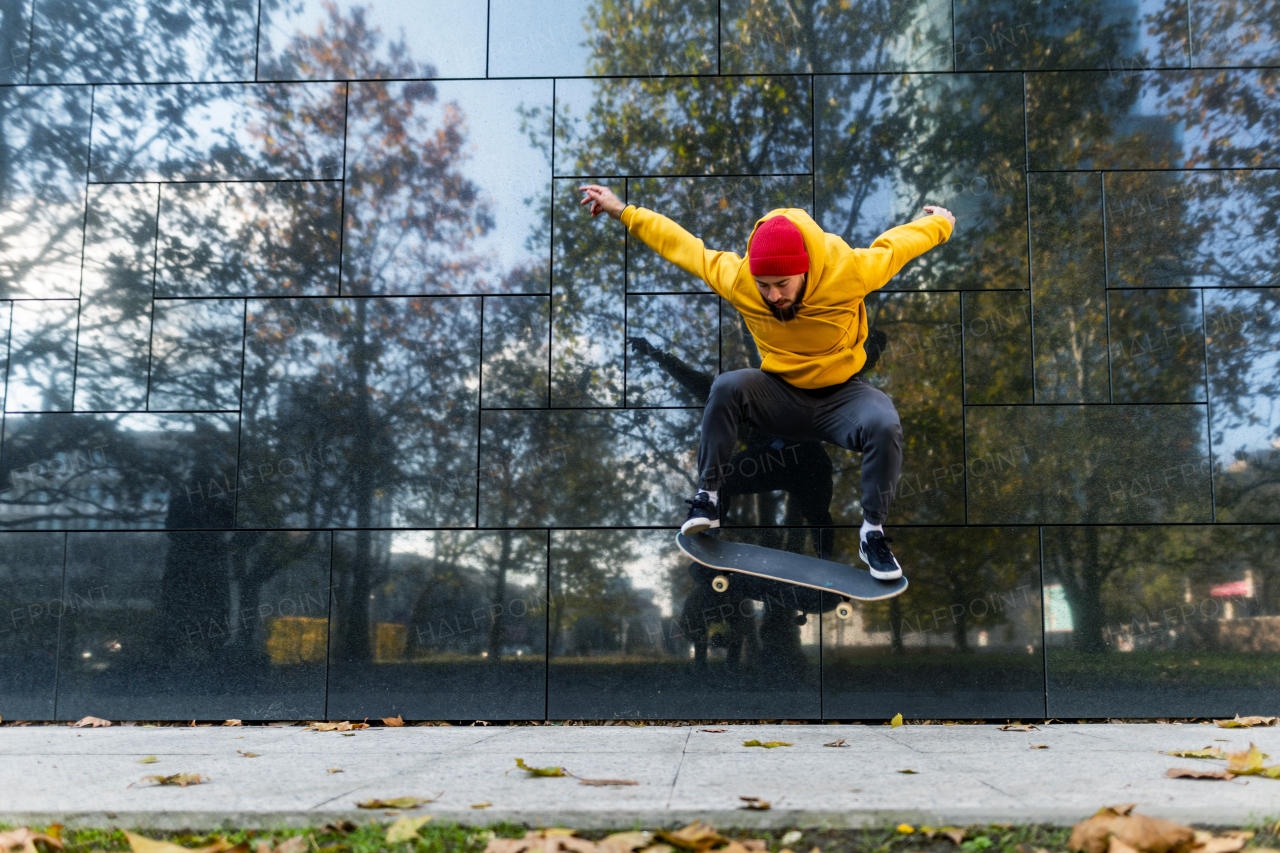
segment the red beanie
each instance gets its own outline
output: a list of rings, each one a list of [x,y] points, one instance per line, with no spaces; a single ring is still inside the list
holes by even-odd
[[[810,262],[800,229],[782,214],[764,221],[753,234],[748,247],[749,270],[753,276],[789,276],[809,272]]]

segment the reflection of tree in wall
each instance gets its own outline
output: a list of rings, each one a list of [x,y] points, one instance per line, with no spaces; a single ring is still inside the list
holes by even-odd
[[[1264,83],[1276,72],[1203,72],[1202,85],[1193,85],[1181,74],[1127,76],[1105,86],[1123,96],[1110,110],[1092,110],[1090,121],[1073,123],[1088,130],[1088,137],[1063,144],[1056,156],[1069,162],[1069,148],[1093,152],[1095,165],[1149,162],[1154,157],[1179,158],[1192,167],[1224,167],[1257,164],[1273,159],[1280,114]],[[1139,210],[1145,234],[1126,248],[1138,254],[1132,266],[1174,270],[1168,285],[1208,284],[1245,285],[1274,282],[1273,257],[1280,235],[1275,214],[1279,201],[1272,182],[1249,180],[1231,201],[1255,223],[1251,228],[1234,227],[1234,213],[1211,191],[1191,199],[1165,196],[1155,209]],[[1271,320],[1277,305],[1270,291],[1259,291],[1205,312],[1215,430],[1258,422],[1257,399],[1275,396],[1274,377],[1256,369],[1275,340]],[[1074,641],[1077,651],[1104,651],[1107,646],[1104,633],[1108,618],[1118,618],[1116,609],[1103,603],[1110,575],[1159,543],[1128,541],[1142,531],[1120,530],[1107,534],[1090,525],[1062,535],[1046,571],[1061,581],[1075,621]],[[1223,456],[1239,450],[1222,446],[1222,435],[1217,432],[1210,438],[1219,449],[1215,476],[1220,520],[1228,520],[1223,505],[1245,505],[1231,520],[1274,520],[1274,494],[1280,475],[1275,466],[1223,472]],[[1198,57],[1204,44],[1242,44],[1241,39],[1275,39],[1276,18],[1274,2],[1252,9],[1230,3],[1218,5],[1196,37]],[[1100,447],[1093,480],[1082,484],[1076,493],[1096,501],[1107,494],[1105,478],[1116,470],[1160,470],[1165,460],[1147,453],[1106,459],[1107,447]],[[1175,51],[1185,39],[1185,5],[1169,3],[1144,23],[1165,52]],[[1163,121],[1135,120],[1122,127],[1107,119],[1133,107],[1140,82],[1159,88],[1154,114],[1167,117]],[[1173,544],[1156,548],[1155,565],[1218,565],[1213,547],[1199,550],[1189,559]],[[1072,75],[1053,75],[1058,91],[1046,91],[1039,110],[1060,111],[1088,103],[1078,95],[1063,91]],[[1152,399],[1185,399],[1184,379],[1175,370],[1156,376]],[[1178,153],[1170,145],[1177,127],[1209,141]],[[1174,310],[1159,318],[1157,326],[1199,325],[1199,318]],[[1108,189],[1136,180],[1132,176],[1109,175]],[[1165,606],[1182,600],[1182,590],[1163,599]],[[1085,519],[1096,519],[1085,503]]]
[[[475,392],[466,383],[477,372],[478,300],[352,299],[336,303],[311,330],[324,349],[323,370],[289,379],[288,363],[306,354],[273,327],[250,328],[249,346],[265,382],[245,382],[267,396],[261,409],[246,400],[245,412],[271,412],[257,423],[259,453],[287,455],[297,447],[320,447],[334,454],[334,464],[314,469],[309,496],[285,506],[259,490],[263,500],[250,510],[266,518],[300,510],[308,524],[356,527],[346,584],[335,591],[347,620],[335,626],[334,648],[345,661],[370,660],[369,593],[376,578],[375,527],[401,524],[433,526],[468,523],[462,480],[470,468],[453,447],[464,439]],[[343,292],[368,294],[380,292],[394,265],[407,263],[428,282],[461,282],[481,263],[469,244],[493,224],[488,210],[463,170],[463,114],[455,106],[443,110],[442,124],[426,133],[420,112],[438,98],[433,84],[420,80],[392,90],[381,84],[351,84],[344,108],[341,94],[319,114],[310,114],[293,103],[291,86],[259,84],[264,111],[275,118],[263,144],[302,166],[310,155],[302,148],[288,149],[292,123],[373,128],[363,136],[348,135],[348,159],[357,165],[346,178],[347,219],[343,227]],[[320,32],[295,36],[286,53],[319,77],[406,78],[423,73],[400,44],[390,44],[381,60],[382,36],[367,27],[360,11],[344,19],[333,7]],[[417,237],[416,249],[399,255],[395,247],[411,235]],[[393,505],[405,517],[392,518]]]

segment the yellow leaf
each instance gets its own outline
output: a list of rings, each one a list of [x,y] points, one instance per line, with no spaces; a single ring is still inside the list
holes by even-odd
[[[891,719],[890,724],[891,727],[898,727],[903,725],[903,720],[902,716],[899,712]]]
[[[780,747],[786,747],[794,745],[788,742],[772,741],[762,742],[758,740],[750,740],[743,743],[743,747],[760,747],[770,749]]]
[[[412,809],[433,802],[433,798],[423,798],[412,796],[387,799],[371,799],[356,803],[358,808],[367,809]]]
[[[429,815],[411,818],[404,815],[390,825],[386,835],[386,842],[395,843],[410,841],[419,837],[418,830],[433,818]]]
[[[139,781],[149,782],[158,786],[167,786],[174,785],[185,788],[190,785],[198,785],[209,781],[209,777],[196,773],[179,773],[167,775],[153,775],[144,777]]]
[[[238,749],[237,748],[237,753],[246,758],[260,757],[260,754],[255,753]]]
[[[514,758],[517,768],[529,773],[531,777],[562,777],[569,775],[563,768],[558,766],[539,768],[532,767],[526,764],[522,758]]]
[[[1257,773],[1263,769],[1263,753],[1251,742],[1249,749],[1242,752],[1228,754],[1228,769],[1234,773],[1243,775]]]
[[[1206,759],[1218,759],[1226,757],[1226,753],[1220,748],[1210,746],[1203,749],[1193,750],[1174,750],[1160,753],[1176,757]]]
[[[136,762],[140,764],[149,764],[156,763],[158,760],[157,756],[151,755],[143,758]]]
[[[133,853],[191,853],[187,848],[167,841],[152,839],[125,830],[125,834]]]
[[[896,827],[897,832],[905,834],[915,833],[915,828],[908,824],[904,823],[900,824]]]
[[[479,803],[471,804],[469,808],[476,809],[481,809],[489,807],[492,805],[492,801],[487,801]]]

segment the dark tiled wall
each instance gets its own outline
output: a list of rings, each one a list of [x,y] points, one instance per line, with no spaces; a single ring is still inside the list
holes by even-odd
[[[0,714],[9,719],[134,718],[787,718],[1172,716],[1253,712],[1280,699],[1280,457],[1280,7],[1275,0],[890,1],[427,2],[0,0]],[[869,298],[868,380],[891,395],[904,423],[906,458],[890,525],[912,586],[901,598],[862,605],[844,622],[795,589],[715,592],[672,542],[691,477],[702,406],[716,374],[760,363],[736,313],[698,281],[579,207],[578,185],[589,179],[674,218],[713,247],[743,253],[752,221],[774,207],[799,207],[855,246],[937,202],[957,213],[956,234]],[[783,440],[741,448],[725,493],[726,537],[855,562],[860,490],[857,453]]]

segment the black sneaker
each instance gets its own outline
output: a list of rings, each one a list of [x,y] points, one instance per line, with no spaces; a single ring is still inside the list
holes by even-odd
[[[902,568],[888,547],[889,540],[880,531],[873,531],[867,534],[866,541],[860,541],[859,554],[862,560],[869,566],[871,575],[876,579],[885,581],[896,580],[902,576]]]
[[[681,534],[692,535],[719,527],[718,508],[705,491],[699,491],[692,500],[686,499],[685,502],[691,506],[687,517],[680,529]]]

